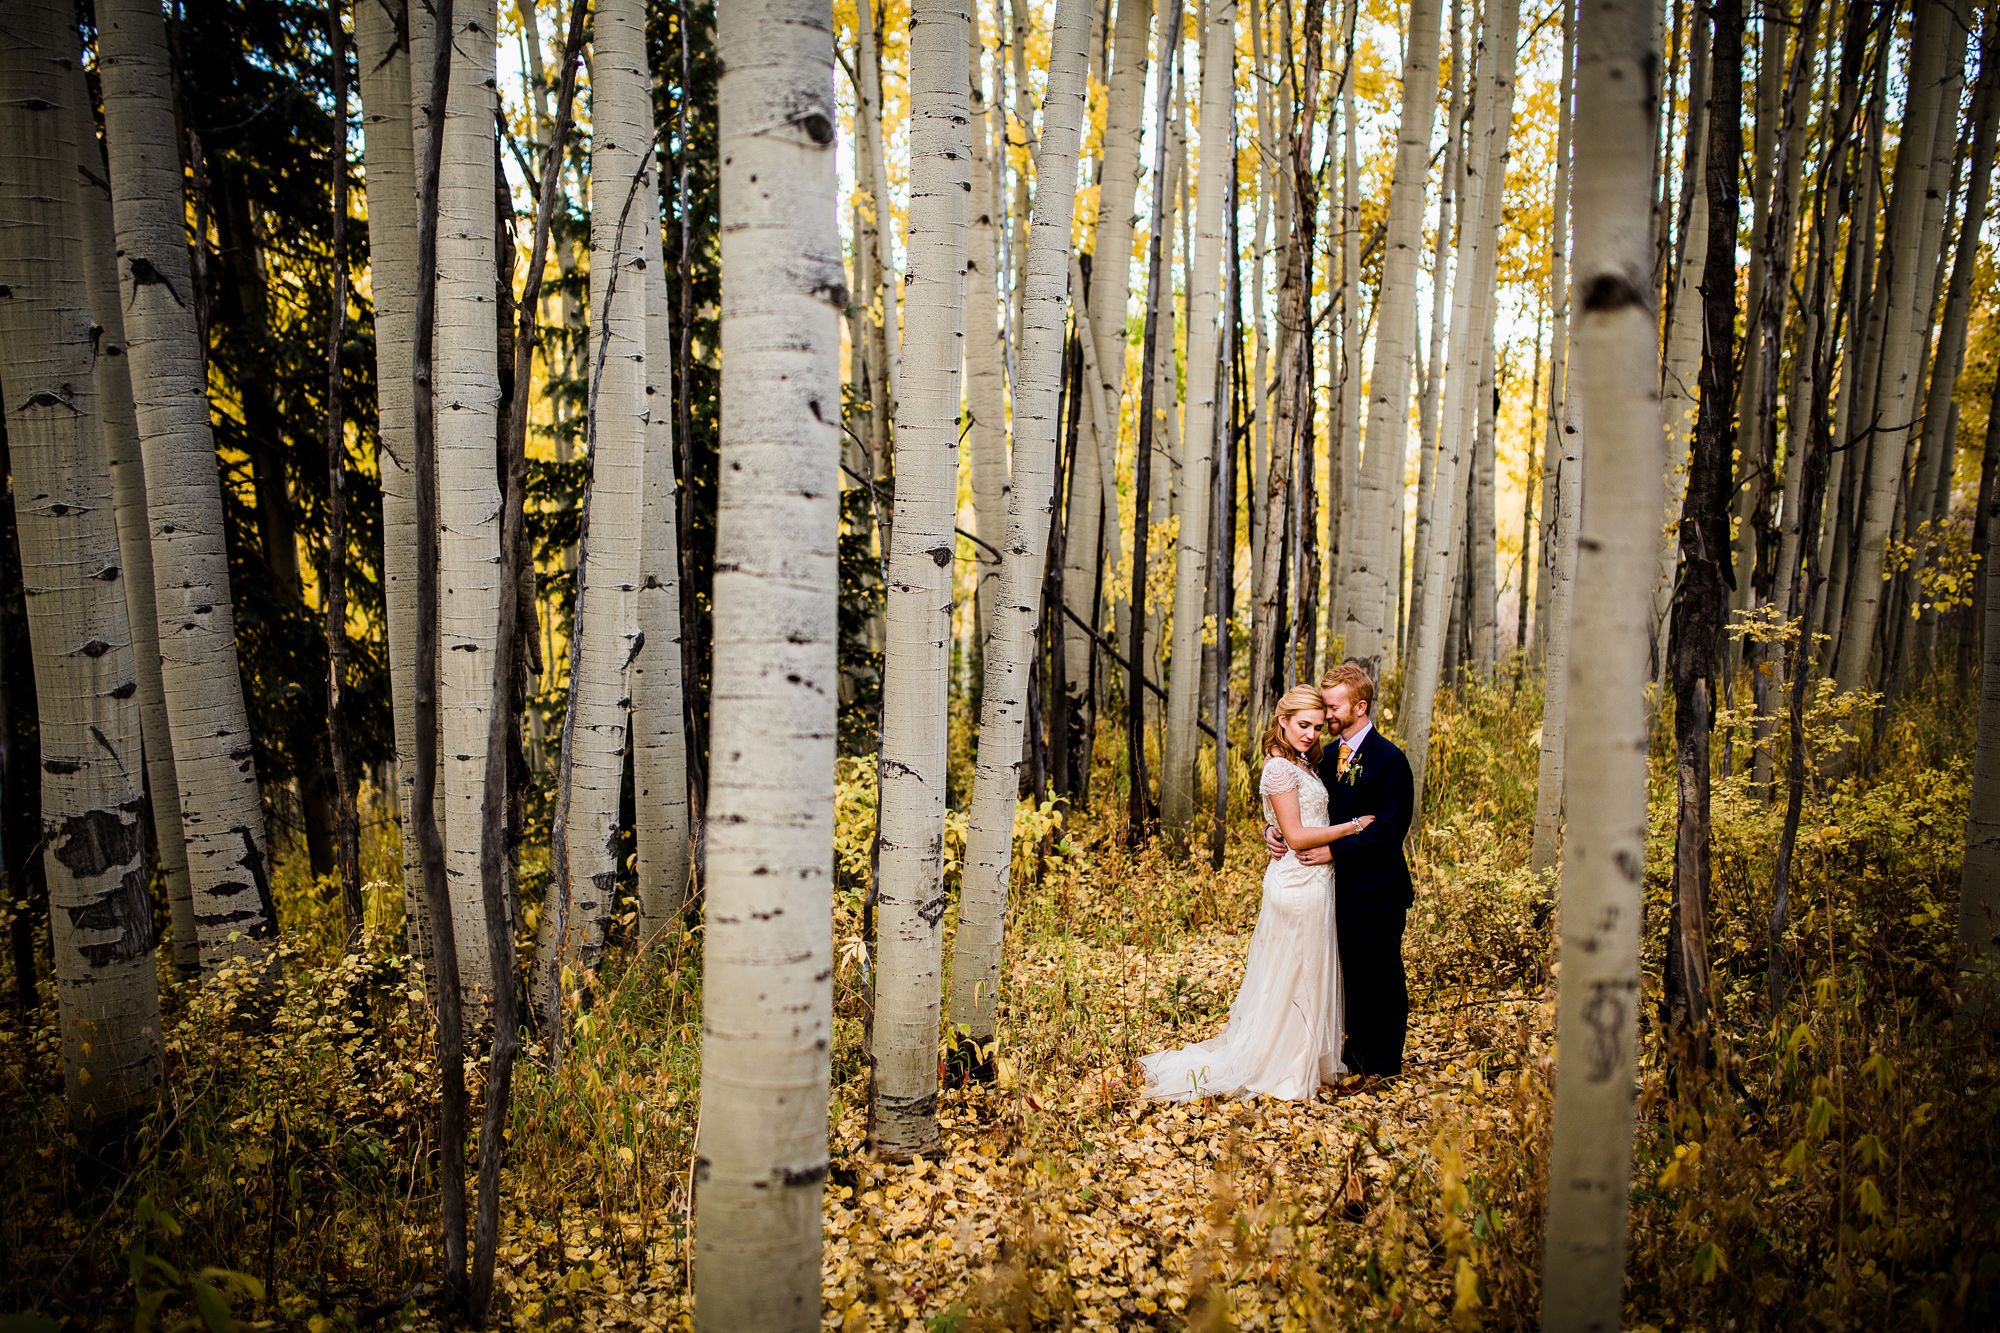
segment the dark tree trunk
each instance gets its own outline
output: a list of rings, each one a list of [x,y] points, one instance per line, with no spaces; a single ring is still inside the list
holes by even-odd
[[[15,971],[15,1001],[24,1014],[38,1004],[36,939],[40,922],[46,918],[47,895],[41,859],[41,784],[37,697],[29,652],[25,600],[11,487],[0,491],[0,891],[11,906],[10,951]],[[0,479],[10,475],[4,415],[0,415]]]
[[[1713,5],[1706,199],[1709,212],[1709,237],[1702,282],[1704,342],[1700,373],[1700,405],[1680,526],[1681,567],[1671,643],[1678,792],[1678,815],[1667,970],[1667,1014],[1673,1027],[1700,1037],[1707,1020],[1708,978],[1707,927],[1709,880],[1710,733],[1720,679],[1717,660],[1726,607],[1725,590],[1736,586],[1731,564],[1729,513],[1735,384],[1736,265],[1743,16],[1741,0],[1719,0]]]
[[[431,79],[430,110],[419,166],[420,189],[414,367],[417,537],[415,704],[416,757],[411,808],[422,812],[435,807],[438,772],[438,505],[433,366],[435,340],[438,192],[453,44],[452,0],[434,0],[436,43]],[[442,1242],[440,1282],[446,1307],[457,1307],[467,1295],[466,1214],[463,1165],[465,1101],[464,1038],[460,979],[441,839],[435,820],[418,818],[415,823],[432,944],[437,1000],[437,1036],[441,1082],[437,1136]]]
[[[342,352],[347,296],[345,229],[348,198],[346,140],[347,105],[346,56],[339,0],[331,0],[327,10],[336,151],[332,153],[332,249],[334,273],[328,344],[328,384],[326,414],[326,445],[329,491],[328,532],[324,580],[326,632],[329,658],[327,707],[328,747],[332,770],[337,865],[347,949],[351,952],[359,948],[364,917],[358,856],[359,827],[347,726],[345,692],[349,649],[346,627],[347,609],[346,447],[342,384]]]

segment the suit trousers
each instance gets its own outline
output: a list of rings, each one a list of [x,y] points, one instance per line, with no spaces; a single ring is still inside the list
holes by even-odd
[[[1383,1076],[1401,1074],[1409,1008],[1407,982],[1401,949],[1407,912],[1336,913],[1336,925],[1343,984],[1346,1037],[1342,1060],[1353,1074]]]

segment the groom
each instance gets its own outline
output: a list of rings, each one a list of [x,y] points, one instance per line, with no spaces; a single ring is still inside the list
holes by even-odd
[[[1372,726],[1375,683],[1363,668],[1349,661],[1329,670],[1319,682],[1330,728],[1338,733],[1338,745],[1327,746],[1318,771],[1330,794],[1329,821],[1336,824],[1367,814],[1376,817],[1369,827],[1334,844],[1299,854],[1304,864],[1334,863],[1338,943],[1345,994],[1346,1041],[1342,1059],[1350,1071],[1371,1079],[1400,1074],[1408,1014],[1408,994],[1401,949],[1407,911],[1414,899],[1413,882],[1402,848],[1412,817],[1413,779],[1405,754]],[[1279,831],[1266,827],[1266,842],[1274,858],[1287,851]]]

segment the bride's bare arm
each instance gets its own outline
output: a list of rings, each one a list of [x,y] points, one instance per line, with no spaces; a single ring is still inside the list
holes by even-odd
[[[1373,816],[1364,816],[1328,827],[1308,827],[1303,825],[1296,791],[1269,792],[1268,799],[1286,845],[1295,852],[1328,845],[1360,831],[1373,822]]]

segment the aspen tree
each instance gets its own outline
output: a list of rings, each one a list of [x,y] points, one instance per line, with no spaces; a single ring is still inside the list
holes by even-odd
[[[633,206],[633,223],[640,231],[640,269],[625,279],[643,278],[645,295],[644,432],[640,502],[637,603],[638,651],[630,669],[639,939],[652,942],[679,922],[689,882],[690,818],[684,691],[680,561],[670,318],[656,184]],[[644,113],[651,125],[650,95]]]
[[[1451,594],[1451,564],[1460,550],[1462,514],[1457,508],[1466,481],[1462,466],[1467,426],[1476,420],[1475,394],[1480,382],[1495,285],[1498,208],[1504,181],[1493,174],[1503,170],[1511,126],[1519,0],[1502,0],[1483,44],[1487,49],[1482,65],[1475,132],[1466,154],[1464,223],[1458,248],[1449,359],[1453,383],[1445,401],[1435,453],[1431,532],[1422,604],[1413,608],[1403,722],[1415,781],[1414,811],[1421,810],[1431,715],[1443,663],[1446,602]]]
[[[494,445],[499,435],[499,358],[495,284],[496,254],[494,120],[496,104],[493,0],[456,0],[450,37],[452,57],[438,189],[434,423],[437,450],[439,519],[438,681],[441,823],[458,964],[469,1022],[479,1022],[490,1001],[486,988],[490,967],[479,892],[479,809],[483,794],[488,710],[491,705],[494,640],[503,581],[499,565],[499,494]],[[416,100],[428,102],[428,88]]]
[[[95,1141],[156,1101],[163,1080],[154,926],[148,901],[140,716],[113,495],[92,364],[95,352],[77,194],[78,130],[89,118],[77,69],[82,48],[70,6],[43,0],[11,5],[0,50],[0,274],[0,374],[7,387],[7,428],[40,731],[43,854],[67,1106],[78,1135]]]
[[[237,660],[222,503],[192,291],[192,275],[185,230],[185,185],[174,112],[164,17],[157,8],[134,0],[107,0],[97,12],[114,222],[120,259],[120,288],[150,515],[162,674],[204,977],[239,956],[258,971],[270,956],[276,932],[264,823]]]
[[[627,737],[631,663],[641,650],[638,619],[642,471],[647,442],[646,376],[648,291],[641,210],[658,213],[652,153],[653,125],[641,0],[598,0],[593,28],[590,341],[587,360],[591,471],[570,662],[571,684],[563,740],[568,792],[558,809],[566,868],[550,876],[550,901],[541,918],[544,946],[538,979],[545,1004],[564,964],[593,970],[600,961],[619,871],[619,799]],[[555,895],[567,894],[566,914]]]
[[[199,935],[195,920],[161,669],[145,478],[125,343],[108,180],[80,62],[75,62],[65,103],[74,118],[75,170],[85,282],[92,320],[98,329],[94,365],[100,426],[111,483],[133,661],[154,837],[170,915],[175,973],[185,981],[199,976]]]
[[[1116,478],[1117,428],[1126,375],[1127,315],[1131,295],[1130,278],[1136,216],[1134,209],[1141,146],[1148,61],[1148,35],[1154,0],[1116,0],[1112,77],[1108,93],[1094,253],[1088,297],[1094,346],[1093,353],[1111,432],[1099,440],[1099,471],[1104,517],[1100,560],[1115,569],[1125,547],[1120,525]],[[1124,612],[1114,605],[1104,623],[1122,625]]]
[[[966,285],[967,333],[964,370],[967,423],[965,444],[969,453],[975,528],[982,544],[973,544],[971,556],[975,572],[975,641],[983,645],[992,632],[993,599],[1001,579],[999,549],[1007,523],[1008,448],[1004,403],[1005,342],[1000,318],[995,213],[1001,202],[995,189],[992,153],[1005,154],[1005,141],[989,146],[987,100],[984,94],[977,21],[968,24],[968,44],[972,190]]]
[[[405,27],[427,17],[409,12],[401,0],[363,0],[355,6],[355,42],[362,109],[367,216],[370,220],[369,277],[374,310],[377,400],[377,463],[382,493],[383,591],[396,762],[396,792],[409,954],[429,983],[429,950],[410,800],[415,767],[414,678],[415,595],[413,574],[415,533],[413,384],[406,371],[413,353],[416,261],[417,196],[410,60],[419,34]]]
[[[1664,358],[1661,374],[1663,413],[1666,425],[1668,481],[1655,578],[1651,593],[1655,664],[1663,679],[1667,668],[1667,630],[1679,550],[1677,523],[1697,409],[1702,327],[1701,279],[1703,257],[1707,251],[1708,211],[1702,202],[1702,183],[1706,176],[1710,41],[1709,9],[1695,6],[1689,79],[1687,140],[1680,203],[1679,246],[1670,278]]]
[[[1347,654],[1380,669],[1396,660],[1395,608],[1399,589],[1400,543],[1392,550],[1388,534],[1401,531],[1397,519],[1404,493],[1403,444],[1407,440],[1412,355],[1416,332],[1416,288],[1433,122],[1436,118],[1440,8],[1439,0],[1413,0],[1409,8],[1396,155],[1384,231],[1383,274],[1377,300],[1376,332],[1368,382],[1368,420],[1362,455],[1346,629]]]
[[[1179,847],[1190,846],[1196,809],[1201,647],[1209,578],[1210,474],[1224,385],[1218,353],[1225,200],[1234,150],[1231,113],[1235,90],[1236,5],[1230,0],[1218,0],[1208,12],[1201,67],[1201,145],[1188,295],[1186,447],[1182,463],[1172,625],[1173,639],[1163,742],[1161,813],[1163,826]],[[1229,627],[1218,623],[1215,633],[1226,636]]]
[[[889,554],[879,787],[878,962],[874,994],[872,1138],[877,1150],[895,1159],[927,1151],[937,1142],[936,1105],[944,889],[942,860],[957,457],[970,184],[966,57],[967,0],[917,0],[911,19],[910,198],[905,248],[907,342],[896,404],[896,484]]]
[[[1743,14],[1741,0],[1717,0],[1711,7],[1712,35],[1705,199],[1695,200],[1711,214],[1701,287],[1704,324],[1697,421],[1679,527],[1681,557],[1671,639],[1671,678],[1675,699],[1678,817],[1666,970],[1667,1007],[1675,1028],[1700,1032],[1707,1014],[1710,857],[1710,733],[1725,678],[1717,649],[1726,620],[1729,549],[1730,421],[1736,398],[1734,342],[1737,316],[1735,270],[1739,206],[1737,139],[1740,133]]]
[[[832,1021],[831,881],[836,713],[840,311],[846,302],[838,231],[832,17],[828,0],[736,0],[718,7],[722,388],[714,616],[715,661],[704,950],[701,1116],[696,1155],[695,1319],[700,1330],[810,1333],[820,1327],[822,1204]],[[937,55],[940,73],[962,88],[964,37],[960,28]]]
[[[1568,658],[1573,607],[1578,506],[1581,498],[1581,436],[1568,423],[1574,361],[1569,322],[1572,302],[1568,276],[1568,256],[1571,240],[1571,140],[1578,17],[1574,0],[1565,0],[1551,248],[1551,302],[1554,307],[1544,457],[1543,520],[1550,533],[1538,600],[1546,593],[1546,619],[1537,631],[1537,647],[1544,666],[1544,703],[1539,749],[1536,805],[1531,845],[1530,870],[1539,875],[1557,865],[1564,796],[1567,720]]]
[[[880,284],[881,318],[887,397],[891,412],[901,385],[901,333],[899,311],[902,283],[895,264],[892,234],[893,216],[888,183],[880,57],[874,0],[858,0],[860,86],[856,117],[868,157],[869,208],[872,218],[870,236],[875,247],[873,268]],[[872,305],[875,293],[868,293]]]
[[[1578,7],[1577,116],[1592,128],[1576,144],[1576,367],[1584,418],[1593,436],[1577,562],[1575,617],[1590,635],[1593,652],[1570,659],[1567,714],[1573,775],[1562,889],[1562,969],[1558,997],[1558,1052],[1542,1289],[1542,1327],[1555,1333],[1618,1327],[1623,1313],[1623,1272],[1634,1110],[1643,866],[1646,848],[1648,587],[1661,497],[1663,455],[1657,384],[1656,316],[1651,308],[1650,160],[1630,147],[1650,142],[1658,112],[1658,26],[1649,6],[1624,0],[1596,0]]]
[[[1087,51],[1092,0],[1061,0],[1056,10],[1037,159],[1037,189],[1023,272],[1022,334],[1015,390],[1015,435],[1001,577],[984,663],[980,739],[968,822],[966,859],[952,970],[950,1022],[978,1048],[993,1042],[1021,755],[1047,548],[1053,512],[1059,397],[1079,132],[1085,111]]]
[[[1857,537],[1834,671],[1837,687],[1849,691],[1863,686],[1873,651],[1885,587],[1884,571],[1913,409],[1918,402],[1918,301],[1929,301],[1931,273],[1921,271],[1923,211],[1935,164],[1940,182],[1950,163],[1933,163],[1935,132],[1947,79],[1944,66],[1952,46],[1942,25],[1959,26],[1941,0],[1916,0],[1909,84],[1892,180],[1885,240],[1886,292],[1878,286],[1870,322],[1879,308],[1882,327],[1879,377],[1873,394],[1864,392],[1856,408],[1873,432],[1865,474],[1859,476]]]

